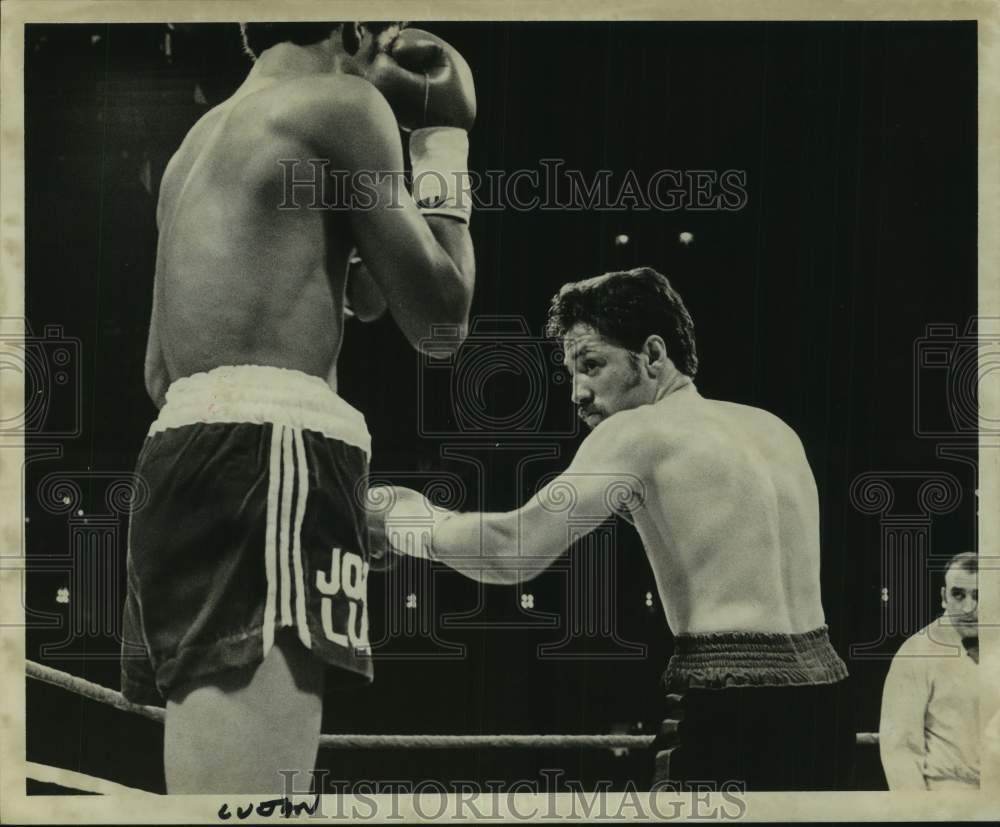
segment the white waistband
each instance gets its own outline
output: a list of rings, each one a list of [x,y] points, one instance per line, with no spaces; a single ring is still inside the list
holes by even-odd
[[[311,430],[362,449],[369,457],[371,453],[371,438],[363,415],[335,393],[323,379],[294,370],[267,366],[240,365],[220,367],[176,380],[168,389],[164,406],[148,431],[150,435],[172,428],[202,423],[231,423],[276,424],[303,430]]]

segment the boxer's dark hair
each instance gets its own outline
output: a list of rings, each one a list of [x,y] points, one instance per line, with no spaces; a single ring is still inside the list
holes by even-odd
[[[274,22],[258,23],[240,23],[240,28],[244,51],[255,61],[265,50],[279,43],[286,42],[304,46],[317,43],[329,37],[332,32],[344,24],[336,22]],[[361,24],[375,35],[393,26],[404,25],[399,21],[366,21]],[[359,44],[352,31],[344,29],[344,48],[351,54],[357,51]]]
[[[660,335],[666,343],[668,355],[679,371],[691,377],[695,377],[698,366],[693,321],[681,297],[671,286],[666,277],[650,267],[639,267],[631,270],[611,272],[589,279],[564,285],[553,298],[549,311],[546,331],[549,336],[560,338],[578,323],[589,325],[609,341],[634,353],[639,352],[649,335]]]

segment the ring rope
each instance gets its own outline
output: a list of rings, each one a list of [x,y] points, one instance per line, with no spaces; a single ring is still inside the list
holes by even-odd
[[[106,795],[120,795],[155,796],[156,794],[143,790],[116,783],[105,779],[57,767],[26,761],[25,765],[27,778],[72,789],[90,793]]]
[[[165,717],[165,710],[156,707],[137,704],[128,701],[118,692],[87,680],[29,660],[26,663],[26,672],[28,676],[107,705],[119,710],[136,714],[149,719],[162,722]]]
[[[325,748],[378,748],[401,747],[434,749],[489,748],[565,748],[642,749],[650,747],[656,736],[623,734],[551,735],[527,734],[479,735],[441,735],[321,734],[318,746]],[[126,712],[137,714],[148,719],[163,722],[166,712],[161,708],[136,704],[125,699],[121,693],[87,680],[32,661],[26,661],[26,672],[28,676]],[[862,732],[856,734],[856,743],[870,745],[878,743],[878,733]]]

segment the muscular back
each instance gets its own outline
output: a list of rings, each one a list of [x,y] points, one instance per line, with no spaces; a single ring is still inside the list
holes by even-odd
[[[259,364],[290,368],[326,378],[336,360],[342,335],[344,285],[350,241],[343,212],[314,209],[278,209],[285,197],[281,159],[308,159],[316,156],[283,116],[291,82],[267,78],[241,88],[237,95],[205,115],[192,129],[164,172],[158,208],[159,234],[152,338],[158,338],[161,363],[170,380],[225,364]],[[299,203],[308,203],[312,196],[299,190]],[[156,342],[150,341],[151,358],[156,359]],[[298,175],[309,174],[304,164]]]
[[[621,414],[610,419],[605,427],[619,424],[634,432],[646,461],[641,464],[646,500],[633,514],[656,577],[671,628],[676,634],[732,631],[805,632],[824,623],[820,596],[818,503],[815,482],[796,434],[775,416],[756,408],[704,399],[691,387],[625,414],[634,421],[615,423]]]

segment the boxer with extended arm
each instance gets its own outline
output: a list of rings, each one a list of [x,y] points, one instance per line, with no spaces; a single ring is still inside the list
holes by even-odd
[[[568,513],[595,523],[617,511],[633,521],[645,548],[676,645],[665,678],[669,691],[682,697],[683,720],[668,769],[671,782],[744,782],[749,789],[809,789],[835,786],[834,746],[849,747],[854,734],[847,724],[832,719],[833,685],[846,677],[846,668],[829,643],[820,593],[819,515],[816,485],[799,438],[786,424],[764,410],[701,397],[694,383],[697,364],[692,320],[682,301],[663,276],[646,267],[565,285],[553,300],[548,332],[561,338],[579,415],[591,429],[566,472],[546,484],[520,510],[504,513],[454,513],[435,508],[420,495],[404,488],[372,489],[372,504],[384,503],[388,540],[398,551],[431,557],[479,581],[514,584],[543,572],[572,543]],[[420,536],[406,525],[425,524],[430,514],[433,527]],[[664,754],[676,742],[660,743]]]
[[[370,561],[366,516],[354,497],[357,483],[366,478],[371,440],[363,417],[336,394],[336,365],[343,335],[345,292],[361,318],[374,317],[385,306],[416,348],[437,323],[450,326],[454,348],[464,337],[474,278],[474,259],[468,228],[470,205],[461,181],[476,105],[471,73],[463,58],[443,40],[400,24],[245,24],[242,35],[254,65],[239,90],[196,122],[163,174],[157,213],[159,240],[146,367],[147,389],[160,411],[141,450],[137,470],[149,489],[148,503],[131,514],[122,688],[130,700],[167,705],[164,756],[168,792],[281,792],[283,771],[309,771],[316,758],[324,685],[371,682],[366,582]],[[415,180],[425,173],[438,185],[432,203],[417,203],[404,186],[400,127],[411,130],[408,143]],[[323,190],[333,178],[342,186],[335,203]],[[355,249],[365,263],[347,276]],[[438,336],[433,350],[443,352],[449,341]]]

